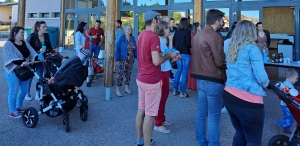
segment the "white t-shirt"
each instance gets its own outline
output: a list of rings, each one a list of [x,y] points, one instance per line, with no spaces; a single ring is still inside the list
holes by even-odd
[[[293,84],[287,81],[285,81],[282,83],[286,86],[291,89],[295,89]],[[280,103],[281,106],[287,106],[282,100]]]
[[[166,60],[162,65],[161,63],[161,70],[162,72],[166,72],[172,70],[172,66],[171,65],[170,60]],[[160,39],[160,44],[161,52],[163,52],[163,57],[166,51],[164,50],[169,49],[166,45],[166,44],[163,38],[159,37]]]

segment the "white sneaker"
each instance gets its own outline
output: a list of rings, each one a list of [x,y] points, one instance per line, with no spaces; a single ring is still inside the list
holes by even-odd
[[[40,91],[36,91],[35,100],[40,100]]]
[[[34,100],[33,99],[29,93],[27,93],[25,97],[25,100],[30,101]]]
[[[221,113],[228,113],[228,112],[226,108],[227,107],[223,107],[221,110]]]

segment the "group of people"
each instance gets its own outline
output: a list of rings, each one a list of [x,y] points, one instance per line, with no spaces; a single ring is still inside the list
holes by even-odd
[[[37,75],[41,77],[43,76],[45,67],[41,61],[44,58],[49,55],[57,52],[57,48],[52,47],[49,35],[47,32],[47,24],[43,21],[37,21],[34,26],[34,32],[28,36],[27,40],[24,40],[24,28],[16,26],[11,29],[9,37],[3,48],[4,70],[5,77],[9,88],[8,95],[8,103],[10,112],[9,116],[13,118],[21,118],[20,112],[21,114],[25,109],[23,105],[24,98],[30,101],[34,99],[31,97],[30,92],[31,83],[33,79],[33,73],[24,66],[29,66],[29,62],[36,61],[35,64],[30,64],[32,68],[36,71]],[[36,88],[36,94],[35,99],[38,100],[40,99],[39,95],[39,88]],[[38,78],[35,82],[39,82]]]
[[[173,95],[179,95],[182,97],[188,97],[185,91],[189,67],[191,66],[190,76],[195,80],[198,92],[198,104],[195,125],[196,137],[199,146],[206,145],[211,145],[216,146],[220,145],[220,116],[222,106],[225,106],[230,116],[232,124],[236,132],[233,139],[232,145],[236,146],[251,145],[261,145],[264,121],[264,110],[263,97],[267,95],[264,90],[269,84],[269,79],[264,66],[262,51],[264,49],[268,49],[270,44],[270,35],[268,31],[264,30],[261,21],[255,25],[251,21],[243,20],[239,22],[235,22],[232,29],[226,37],[225,44],[223,38],[217,31],[222,27],[223,23],[224,13],[216,9],[212,9],[207,12],[206,19],[206,25],[202,30],[199,24],[194,23],[193,29],[189,29],[189,23],[187,18],[182,18],[174,35],[174,27],[169,27],[175,22],[169,21],[165,21],[165,17],[154,11],[148,11],[144,13],[144,17],[146,29],[140,33],[137,44],[138,50],[137,56],[138,62],[138,75],[136,80],[139,94],[138,109],[136,119],[137,137],[138,135],[137,145],[149,145],[154,142],[151,138],[153,127],[156,132],[169,133],[171,132],[164,126],[172,124],[164,118],[164,109],[169,90],[167,78],[171,77],[171,64],[170,59],[179,54],[173,52],[164,50],[175,48],[180,52],[181,60],[177,60],[178,69],[175,76],[173,91]],[[298,73],[293,69],[288,69],[285,83],[292,89],[294,85],[298,80]],[[277,125],[283,127],[284,131],[288,131],[291,126],[291,118],[290,117],[277,121]],[[288,110],[283,104],[283,112]],[[284,113],[283,117],[287,117],[288,113]],[[180,89],[178,90],[180,80]]]

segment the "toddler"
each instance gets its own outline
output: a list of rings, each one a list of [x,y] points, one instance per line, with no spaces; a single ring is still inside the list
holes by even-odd
[[[277,126],[282,127],[283,127],[283,133],[289,134],[293,133],[290,130],[290,129],[294,122],[294,118],[288,108],[286,104],[282,101],[281,102],[282,111],[283,113],[282,120],[278,120],[276,123]],[[294,86],[294,85],[298,80],[298,74],[296,70],[292,68],[291,68],[286,71],[286,80],[282,83],[286,86],[291,89],[295,89]]]

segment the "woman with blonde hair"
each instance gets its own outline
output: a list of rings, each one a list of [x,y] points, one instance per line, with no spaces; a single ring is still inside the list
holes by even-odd
[[[262,55],[260,55],[260,49],[256,46],[257,32],[255,25],[250,21],[244,20],[239,22],[232,33],[232,39],[230,44],[223,49],[229,48],[226,53],[227,67],[226,74],[227,72],[227,79],[225,88],[223,94],[223,100],[224,104],[227,109],[231,119],[232,124],[236,131],[232,145],[235,146],[244,146],[248,145],[255,146],[260,146],[262,137],[264,120],[264,111],[263,96],[266,96],[264,89],[268,86],[269,82],[268,76],[265,70]]]

